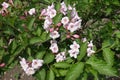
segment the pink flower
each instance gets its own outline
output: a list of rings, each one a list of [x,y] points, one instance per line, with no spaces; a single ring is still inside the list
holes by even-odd
[[[43,28],[47,31],[49,31],[50,26],[52,23],[52,19],[50,17],[46,17],[45,19]]]
[[[90,48],[87,48],[87,56],[89,57],[96,52]]]
[[[50,33],[50,37],[53,39],[55,39],[61,36],[60,35],[57,31],[56,31],[54,31]]]
[[[53,41],[54,42],[51,42],[50,50],[54,53],[57,53],[58,51],[58,47],[57,42]]]
[[[55,9],[50,9],[52,10],[48,12],[48,13],[50,17],[51,18],[55,17],[57,12],[56,11]]]
[[[33,75],[35,72],[34,68],[30,67],[25,70],[27,71],[25,71],[28,76],[31,75]]]
[[[32,67],[35,69],[39,69],[43,64],[43,60],[35,59],[32,61]]]
[[[55,58],[56,60],[56,62],[60,62],[65,60],[66,59],[65,52],[61,52],[57,54]]]
[[[87,41],[87,39],[86,38],[82,38],[82,41],[83,43]]]
[[[88,41],[88,47],[91,48],[93,47],[93,44],[91,40],[89,43]]]
[[[9,4],[5,2],[3,2],[2,5],[4,9],[7,9],[9,6]]]
[[[80,36],[76,34],[74,34],[73,37],[76,38],[80,38]]]
[[[73,49],[69,50],[68,53],[70,54],[70,58],[71,57],[77,58],[78,53],[79,55],[79,50],[71,50]]]
[[[69,20],[69,18],[67,17],[63,17],[61,21],[62,24],[64,25],[68,24]]]
[[[5,63],[1,63],[0,66],[0,68],[5,66]]]
[[[70,47],[72,50],[76,50],[80,48],[80,45],[76,43],[78,42],[74,41],[73,42],[72,46],[71,44]]]
[[[48,10],[44,9],[42,10],[40,15],[42,16],[46,16],[47,15],[47,11]]]
[[[65,16],[67,13],[66,10],[67,12],[67,7],[65,3],[63,1],[61,4],[60,12],[64,14]]]
[[[79,28],[73,24],[75,23],[69,23],[67,29],[71,31],[69,32],[73,32],[77,30]]]
[[[26,58],[21,58],[20,64],[23,70],[26,71],[27,68],[29,67],[25,59]]]
[[[35,14],[35,8],[33,8],[28,11],[29,15],[31,15]]]

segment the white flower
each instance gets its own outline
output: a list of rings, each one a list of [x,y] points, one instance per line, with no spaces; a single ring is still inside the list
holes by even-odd
[[[50,17],[46,17],[44,23],[43,28],[47,31],[49,31],[50,26],[52,23],[52,19]]]
[[[47,15],[47,11],[48,10],[44,9],[42,10],[40,15],[43,16]]]
[[[51,18],[55,17],[57,12],[56,11],[55,9],[50,9],[52,10],[48,12],[48,13],[50,17]]]
[[[23,70],[26,71],[27,68],[29,67],[25,59],[26,58],[21,58],[20,64]]]
[[[69,32],[73,32],[77,30],[79,28],[73,24],[75,23],[69,23],[67,29],[71,31]]]
[[[3,8],[5,8],[5,9],[9,7],[9,4],[5,2],[2,3]]]
[[[57,53],[58,51],[58,47],[57,42],[52,42],[50,48],[50,49],[53,53]]]
[[[33,8],[28,11],[29,15],[31,15],[35,14],[35,8]]]
[[[69,20],[69,18],[67,17],[63,17],[61,21],[62,24],[64,25],[68,24]]]
[[[30,67],[29,68],[28,67],[26,71],[25,71],[28,76],[31,75],[33,75],[35,72],[34,68]]]
[[[35,69],[39,69],[43,64],[43,60],[35,59],[32,61],[32,67]]]
[[[81,48],[80,47],[79,43],[78,45],[76,41],[75,40],[71,46],[70,44],[70,48],[74,50]]]
[[[65,16],[66,14],[67,8],[65,3],[63,1],[61,4],[60,12],[64,14]]]
[[[68,10],[72,10],[72,8],[69,4],[68,6]]]
[[[83,43],[87,41],[87,39],[86,38],[82,38],[82,41]]]
[[[92,39],[89,43],[88,41],[88,47],[92,48],[93,46]]]
[[[90,48],[87,48],[87,55],[88,57],[95,53],[95,51]]]
[[[65,52],[60,52],[62,53],[58,53],[55,58],[56,60],[56,62],[60,62],[65,60],[66,59]]]
[[[50,37],[53,39],[55,39],[61,36],[60,35],[57,31],[56,31],[54,31],[50,33]]]
[[[78,53],[79,55],[79,50],[71,50],[73,49],[69,50],[68,53],[70,54],[70,58],[71,57],[77,58]]]

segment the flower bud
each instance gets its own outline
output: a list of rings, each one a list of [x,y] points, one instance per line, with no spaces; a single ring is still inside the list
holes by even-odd
[[[74,34],[73,37],[75,38],[79,38],[81,37],[77,34]]]
[[[5,65],[5,63],[1,63],[0,66],[0,67],[4,67]]]

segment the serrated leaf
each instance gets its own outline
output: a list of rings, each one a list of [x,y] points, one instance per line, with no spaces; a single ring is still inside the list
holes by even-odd
[[[85,43],[83,43],[80,48],[80,53],[77,58],[79,61],[83,59],[86,54],[87,48],[87,42]]]
[[[40,80],[45,80],[46,76],[46,71],[43,67],[43,69],[41,69],[39,73],[41,78]]]
[[[66,75],[68,71],[69,70],[64,69],[60,69],[59,72],[60,76],[66,76]]]
[[[32,27],[34,23],[35,19],[36,18],[32,18],[28,24],[28,29],[31,30],[32,30]]]
[[[120,38],[120,31],[116,31],[118,32],[115,32],[117,38]]]
[[[44,58],[44,63],[49,64],[47,63],[51,63],[54,59],[54,55],[51,53],[46,53],[45,57]]]
[[[111,48],[104,48],[103,51],[103,56],[105,60],[108,64],[112,66],[114,62],[114,52],[109,49]]]
[[[102,74],[110,76],[117,76],[117,70],[111,66],[107,64],[102,60],[95,58],[97,57],[92,56],[86,63],[92,66],[92,68],[96,70],[101,74]]]
[[[47,80],[55,80],[55,76],[53,70],[51,68],[50,71],[49,71],[47,76]]]
[[[107,47],[112,45],[110,44],[112,44],[110,40],[104,40],[104,42],[102,44],[102,48],[106,48]]]
[[[57,68],[69,68],[70,66],[70,64],[66,62],[59,62],[54,64],[53,65]]]
[[[39,59],[42,59],[45,54],[46,51],[45,50],[43,51],[38,51],[35,57]]]
[[[80,63],[73,64],[73,65],[69,71],[68,71],[66,76],[65,79],[66,80],[76,80],[80,75],[83,71],[84,67],[84,63],[80,62]]]
[[[40,37],[34,37],[30,39],[29,44],[42,43],[43,42]]]

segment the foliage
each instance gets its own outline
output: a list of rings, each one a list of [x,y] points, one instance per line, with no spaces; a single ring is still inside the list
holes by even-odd
[[[77,34],[81,37],[77,39],[75,39],[77,43],[79,43],[80,47],[80,51],[77,57],[77,60],[76,58],[72,58],[68,56],[69,54],[70,53],[66,52],[66,56],[67,56],[66,60],[61,62],[56,62],[55,59],[55,55],[57,54],[52,53],[49,48],[50,46],[50,42],[51,38],[49,37],[49,33],[47,33],[43,28],[44,19],[40,19],[40,14],[43,8],[46,8],[53,3],[55,4],[56,11],[60,9],[60,4],[62,0],[30,0],[32,1],[26,0],[14,0],[13,3],[14,5],[10,4],[10,7],[8,7],[8,13],[4,14],[0,14],[0,64],[5,63],[5,67],[0,67],[0,73],[1,75],[6,71],[12,68],[16,65],[19,65],[19,60],[20,62],[19,56],[23,57],[30,61],[35,58],[44,60],[43,66],[33,75],[36,79],[41,80],[64,80],[62,79],[69,80],[87,80],[90,78],[97,80],[107,78],[104,76],[114,76],[119,77],[118,70],[120,66],[119,59],[120,61],[120,26],[119,28],[120,22],[120,13],[119,9],[120,5],[120,1],[118,0],[97,0],[99,1],[93,0],[63,0],[68,6],[69,4],[73,6],[75,3],[75,7],[78,13],[82,20],[82,28],[75,32]],[[60,32],[61,36],[57,40],[61,51],[67,50],[69,49],[69,45],[72,44],[73,40],[71,39],[66,38],[65,33],[66,35],[66,33],[63,28],[60,28]],[[88,41],[92,40],[93,41],[95,53],[90,56],[87,56],[87,42],[82,42],[82,38],[83,38],[86,37]],[[64,15],[58,14],[57,16],[53,18],[53,20],[54,24],[55,24],[59,23],[63,16]],[[27,13],[31,8],[35,8],[36,10],[36,14],[31,16]],[[0,3],[2,4],[3,0],[1,0]]]

